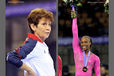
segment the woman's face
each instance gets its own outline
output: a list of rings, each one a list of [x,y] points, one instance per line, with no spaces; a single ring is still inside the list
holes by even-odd
[[[86,37],[82,37],[81,40],[81,48],[85,51],[89,51],[90,49],[91,44],[90,39]]]
[[[43,41],[45,41],[46,37],[47,39],[50,34],[51,30],[51,20],[47,18],[44,18],[44,17],[40,19],[38,24],[36,24],[38,25],[34,27],[34,34],[38,37]]]

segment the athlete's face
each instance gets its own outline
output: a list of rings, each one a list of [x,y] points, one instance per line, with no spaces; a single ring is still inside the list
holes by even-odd
[[[44,18],[44,17],[40,19],[38,24],[36,25],[38,26],[34,26],[34,30],[33,30],[35,35],[41,39],[43,41],[45,41],[46,37],[47,39],[50,34],[51,30],[51,20],[47,18]]]
[[[86,37],[82,37],[81,40],[81,47],[84,51],[88,51],[90,48],[91,44],[90,39]]]

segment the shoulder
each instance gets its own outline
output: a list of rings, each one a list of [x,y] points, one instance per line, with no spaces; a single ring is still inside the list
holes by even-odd
[[[25,43],[36,43],[37,41],[31,38],[26,38]]]
[[[21,50],[31,50],[36,46],[37,42],[36,40],[29,38],[28,37],[25,41],[23,46],[20,46]]]
[[[100,58],[96,55],[93,53],[91,53],[95,61],[100,61]]]
[[[26,44],[30,45],[34,45],[38,42],[36,40],[29,38],[27,38],[24,43],[26,46]]]

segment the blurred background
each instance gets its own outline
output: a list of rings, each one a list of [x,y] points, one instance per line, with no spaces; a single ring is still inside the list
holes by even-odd
[[[105,10],[104,6],[105,0],[82,0],[82,7],[78,7],[78,31],[79,38],[80,38],[85,35],[89,35],[92,39],[93,43],[92,48],[92,52],[99,56],[100,57],[101,65],[101,76],[108,76],[108,55],[109,51],[108,48],[108,44],[109,28],[109,17],[108,13],[104,12]],[[61,57],[63,66],[63,71],[62,75],[65,76],[74,76],[75,74],[75,69],[74,58],[72,46],[72,20],[70,15],[71,13],[71,7],[66,5],[62,0],[58,0],[58,30],[59,38],[58,42],[59,46],[58,49],[58,53]],[[93,72],[93,76],[94,76],[94,70]]]
[[[49,50],[52,57],[54,61],[54,66],[55,64],[56,65],[55,63],[56,59],[56,29],[55,31],[56,27],[56,1],[54,0],[47,0],[49,1],[45,0],[6,0],[6,56],[8,52],[13,50],[17,48],[21,45],[22,45],[25,40],[27,36],[27,32],[28,33],[30,32],[27,21],[27,17],[31,10],[35,9],[36,8],[43,8],[54,13],[54,16],[55,20],[52,24],[52,30],[51,34],[47,40],[46,41],[47,45],[49,46]],[[17,69],[16,67],[11,64],[7,62],[6,63],[6,76],[23,76],[23,70]],[[56,69],[56,66],[55,65],[55,69]]]

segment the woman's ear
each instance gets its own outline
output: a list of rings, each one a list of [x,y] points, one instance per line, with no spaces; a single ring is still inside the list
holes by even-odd
[[[34,24],[30,24],[30,28],[34,31],[36,30],[36,26]]]

